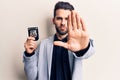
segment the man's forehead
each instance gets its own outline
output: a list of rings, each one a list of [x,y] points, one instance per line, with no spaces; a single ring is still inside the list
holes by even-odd
[[[56,16],[67,17],[68,17],[68,15],[72,12],[69,10],[61,9],[57,9],[59,10],[56,10]]]

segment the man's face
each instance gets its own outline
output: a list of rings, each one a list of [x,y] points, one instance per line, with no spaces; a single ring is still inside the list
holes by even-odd
[[[68,22],[68,15],[72,12],[69,10],[59,9],[57,10],[56,11],[56,15],[53,19],[53,22],[55,25],[56,30],[59,35],[64,35],[68,33],[67,20]]]

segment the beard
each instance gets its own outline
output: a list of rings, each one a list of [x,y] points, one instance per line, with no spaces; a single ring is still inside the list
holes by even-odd
[[[62,31],[57,27],[55,27],[58,34],[63,35],[67,34],[68,33],[68,29],[65,30],[67,31]]]

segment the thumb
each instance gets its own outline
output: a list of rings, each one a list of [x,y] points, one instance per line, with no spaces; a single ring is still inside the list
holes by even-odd
[[[54,41],[54,45],[63,47],[67,49],[68,49],[68,44],[64,42],[60,41]]]

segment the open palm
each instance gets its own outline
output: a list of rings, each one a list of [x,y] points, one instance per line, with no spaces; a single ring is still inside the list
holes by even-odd
[[[57,41],[54,42],[54,45],[61,46],[69,50],[74,52],[79,51],[86,48],[88,45],[89,41],[89,37],[85,24],[83,20],[79,15],[79,14],[74,11],[71,11],[71,13],[68,17],[68,40],[65,44],[65,42]]]

